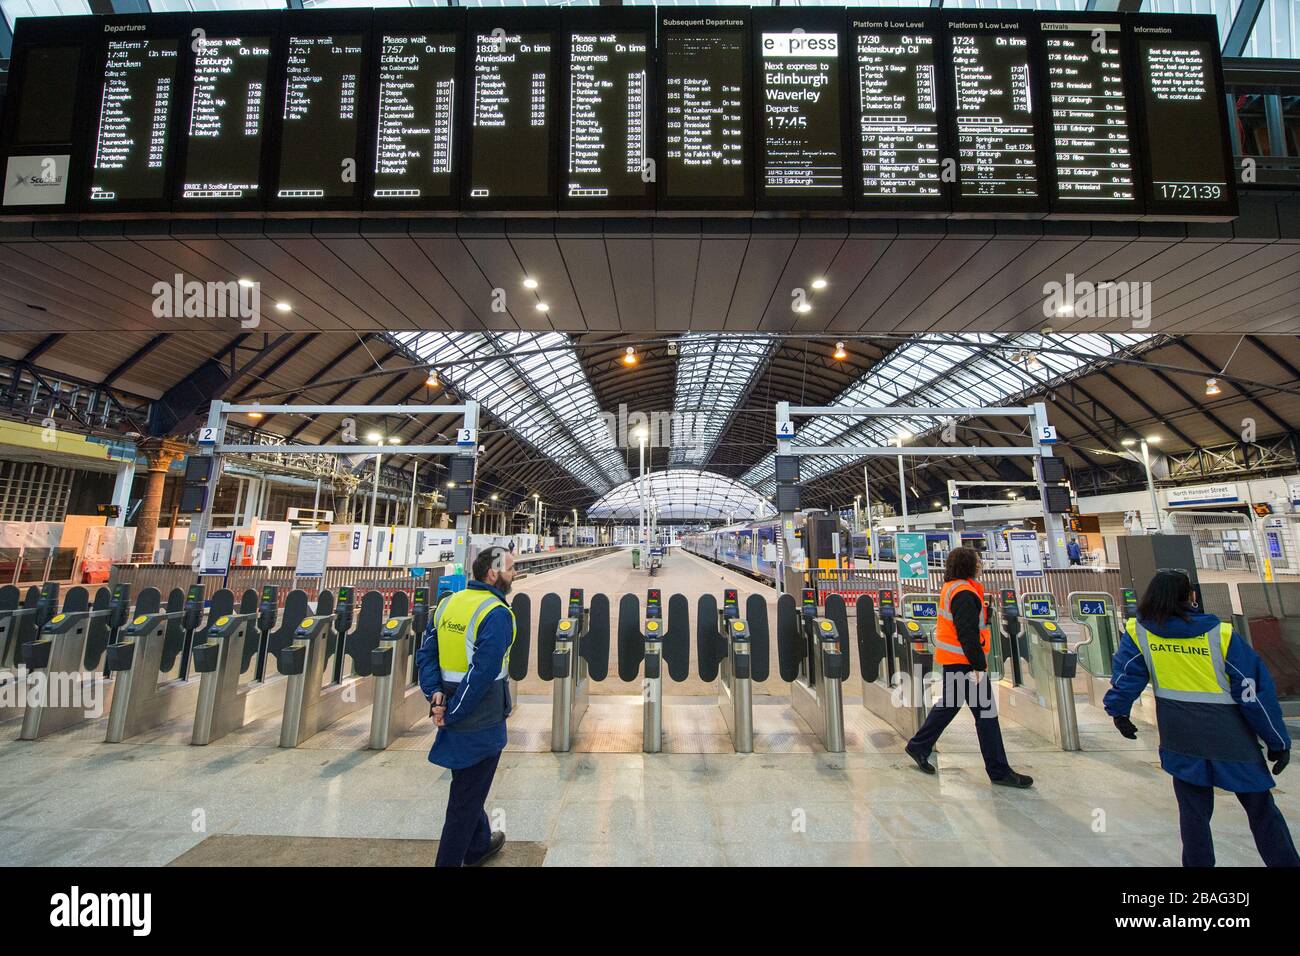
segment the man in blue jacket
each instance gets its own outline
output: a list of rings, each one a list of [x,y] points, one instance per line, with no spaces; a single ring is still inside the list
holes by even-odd
[[[1104,699],[1104,708],[1121,734],[1133,740],[1138,732],[1128,715],[1150,679],[1155,693],[1161,765],[1173,778],[1179,808],[1184,866],[1213,866],[1215,861],[1210,824],[1215,786],[1233,792],[1246,811],[1257,848],[1266,866],[1300,866],[1300,859],[1285,820],[1270,793],[1274,781],[1259,749],[1262,740],[1275,777],[1288,765],[1291,742],[1285,727],[1272,678],[1259,656],[1228,624],[1198,610],[1189,577],[1179,570],[1162,570],[1156,573],[1139,604],[1137,617],[1128,621],[1113,663],[1111,687]]]
[[[439,730],[429,756],[430,763],[450,769],[452,778],[436,866],[478,866],[500,850],[506,840],[503,832],[493,832],[484,808],[499,759],[507,741],[506,720],[511,711],[508,684],[509,653],[515,637],[515,618],[505,599],[514,581],[514,557],[504,548],[493,546],[481,551],[472,564],[472,580],[465,590],[446,595],[439,603],[416,657],[420,687],[431,704],[431,714]]]

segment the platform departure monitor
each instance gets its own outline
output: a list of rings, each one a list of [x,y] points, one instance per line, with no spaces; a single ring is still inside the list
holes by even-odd
[[[842,30],[819,24],[819,19],[759,18],[756,12],[754,32],[756,41],[755,83],[759,124],[757,130],[758,192],[760,200],[777,200],[779,205],[835,203],[846,195],[846,158],[841,87],[844,51]]]
[[[1039,171],[1036,153],[1036,109],[1028,32],[1015,21],[1001,25],[954,23],[948,29],[952,100],[958,162],[959,208],[998,211],[1039,204]]]
[[[454,181],[456,151],[460,144],[454,128],[460,104],[458,66],[458,35],[450,32],[382,31],[376,38],[379,61],[375,97],[375,138],[370,199],[391,203],[409,202],[418,204],[451,197]]]
[[[262,143],[267,117],[267,91],[272,45],[269,36],[217,36],[210,33],[196,41],[192,70],[192,95],[187,111],[186,152],[181,190],[181,200],[239,202],[260,196]]]
[[[1135,152],[1132,145],[1124,67],[1124,35],[1119,22],[1053,22],[1041,23],[1048,89],[1049,142],[1054,184],[1051,200],[1063,209],[1081,204],[1112,205],[1118,211],[1135,206],[1139,199]]]
[[[152,39],[147,37],[108,38],[102,64],[102,77],[95,133],[89,196],[93,204],[107,206],[124,201],[150,200],[160,202],[166,199],[167,165],[171,158],[171,114],[176,98],[181,42],[177,37]]]
[[[357,148],[361,108],[360,89],[364,58],[362,34],[334,34],[330,35],[290,35],[287,40],[287,57],[277,199],[298,202],[347,199],[356,195],[360,164]]]
[[[514,204],[522,207],[550,202],[554,196],[554,86],[557,63],[553,32],[534,30],[509,32],[499,28],[470,32],[472,90],[469,111],[469,148],[467,203],[469,208]]]
[[[941,179],[942,141],[939,71],[939,39],[937,29],[927,28],[924,21],[862,21],[854,18],[850,38],[853,46],[852,75],[858,176],[858,208],[904,209],[946,207],[945,187]]]
[[[751,173],[748,159],[750,119],[748,26],[745,17],[720,14],[716,16],[683,18],[667,15],[661,18],[659,39],[662,71],[663,163],[660,172],[660,198],[663,205],[710,206],[743,205],[752,200]]]
[[[571,209],[654,205],[653,120],[650,114],[653,73],[653,25],[648,21],[644,30],[572,30],[568,32],[567,93],[562,197]]]

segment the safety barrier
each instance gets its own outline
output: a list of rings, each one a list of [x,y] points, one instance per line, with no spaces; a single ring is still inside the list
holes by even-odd
[[[521,556],[515,560],[516,576],[520,578],[532,573],[538,573],[588,560],[621,550],[619,547],[608,546],[560,553],[550,553],[533,556]]]
[[[818,603],[824,606],[827,596],[838,594],[851,606],[860,596],[867,595],[876,603],[879,590],[900,591],[899,578],[896,568],[839,568],[810,570],[806,574],[818,591]],[[1073,591],[1099,591],[1118,596],[1121,588],[1120,573],[1117,569],[1098,570],[1075,568],[1045,570],[1043,578],[1028,579],[1033,590],[1051,592],[1061,606],[1065,606],[1069,593]],[[1011,569],[984,569],[979,577],[987,593],[1017,587]],[[903,581],[901,593],[920,592],[937,593],[943,586],[943,572],[938,569],[931,569],[927,578]]]

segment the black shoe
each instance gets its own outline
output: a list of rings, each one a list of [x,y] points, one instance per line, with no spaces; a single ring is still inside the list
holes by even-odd
[[[910,756],[921,771],[927,774],[935,774],[936,770],[928,761],[928,757],[915,750],[910,745],[905,747],[905,752]]]
[[[1012,771],[1007,775],[1001,778],[991,779],[994,785],[1023,789],[1032,787],[1033,782],[1032,777]]]
[[[500,831],[496,831],[491,834],[488,850],[479,858],[472,862],[466,862],[464,866],[471,867],[476,867],[483,864],[502,849],[506,840],[504,832]]]

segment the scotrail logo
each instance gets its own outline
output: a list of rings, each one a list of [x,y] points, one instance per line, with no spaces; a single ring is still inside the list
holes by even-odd
[[[242,328],[252,328],[260,324],[260,283],[250,280],[232,280],[227,282],[186,280],[184,274],[177,273],[171,283],[160,281],[152,286],[154,298],[152,313],[157,318],[238,318]]]
[[[68,893],[56,893],[51,898],[50,925],[57,928],[89,928],[128,927],[136,937],[150,936],[152,899],[150,893],[82,893],[75,884]]]

